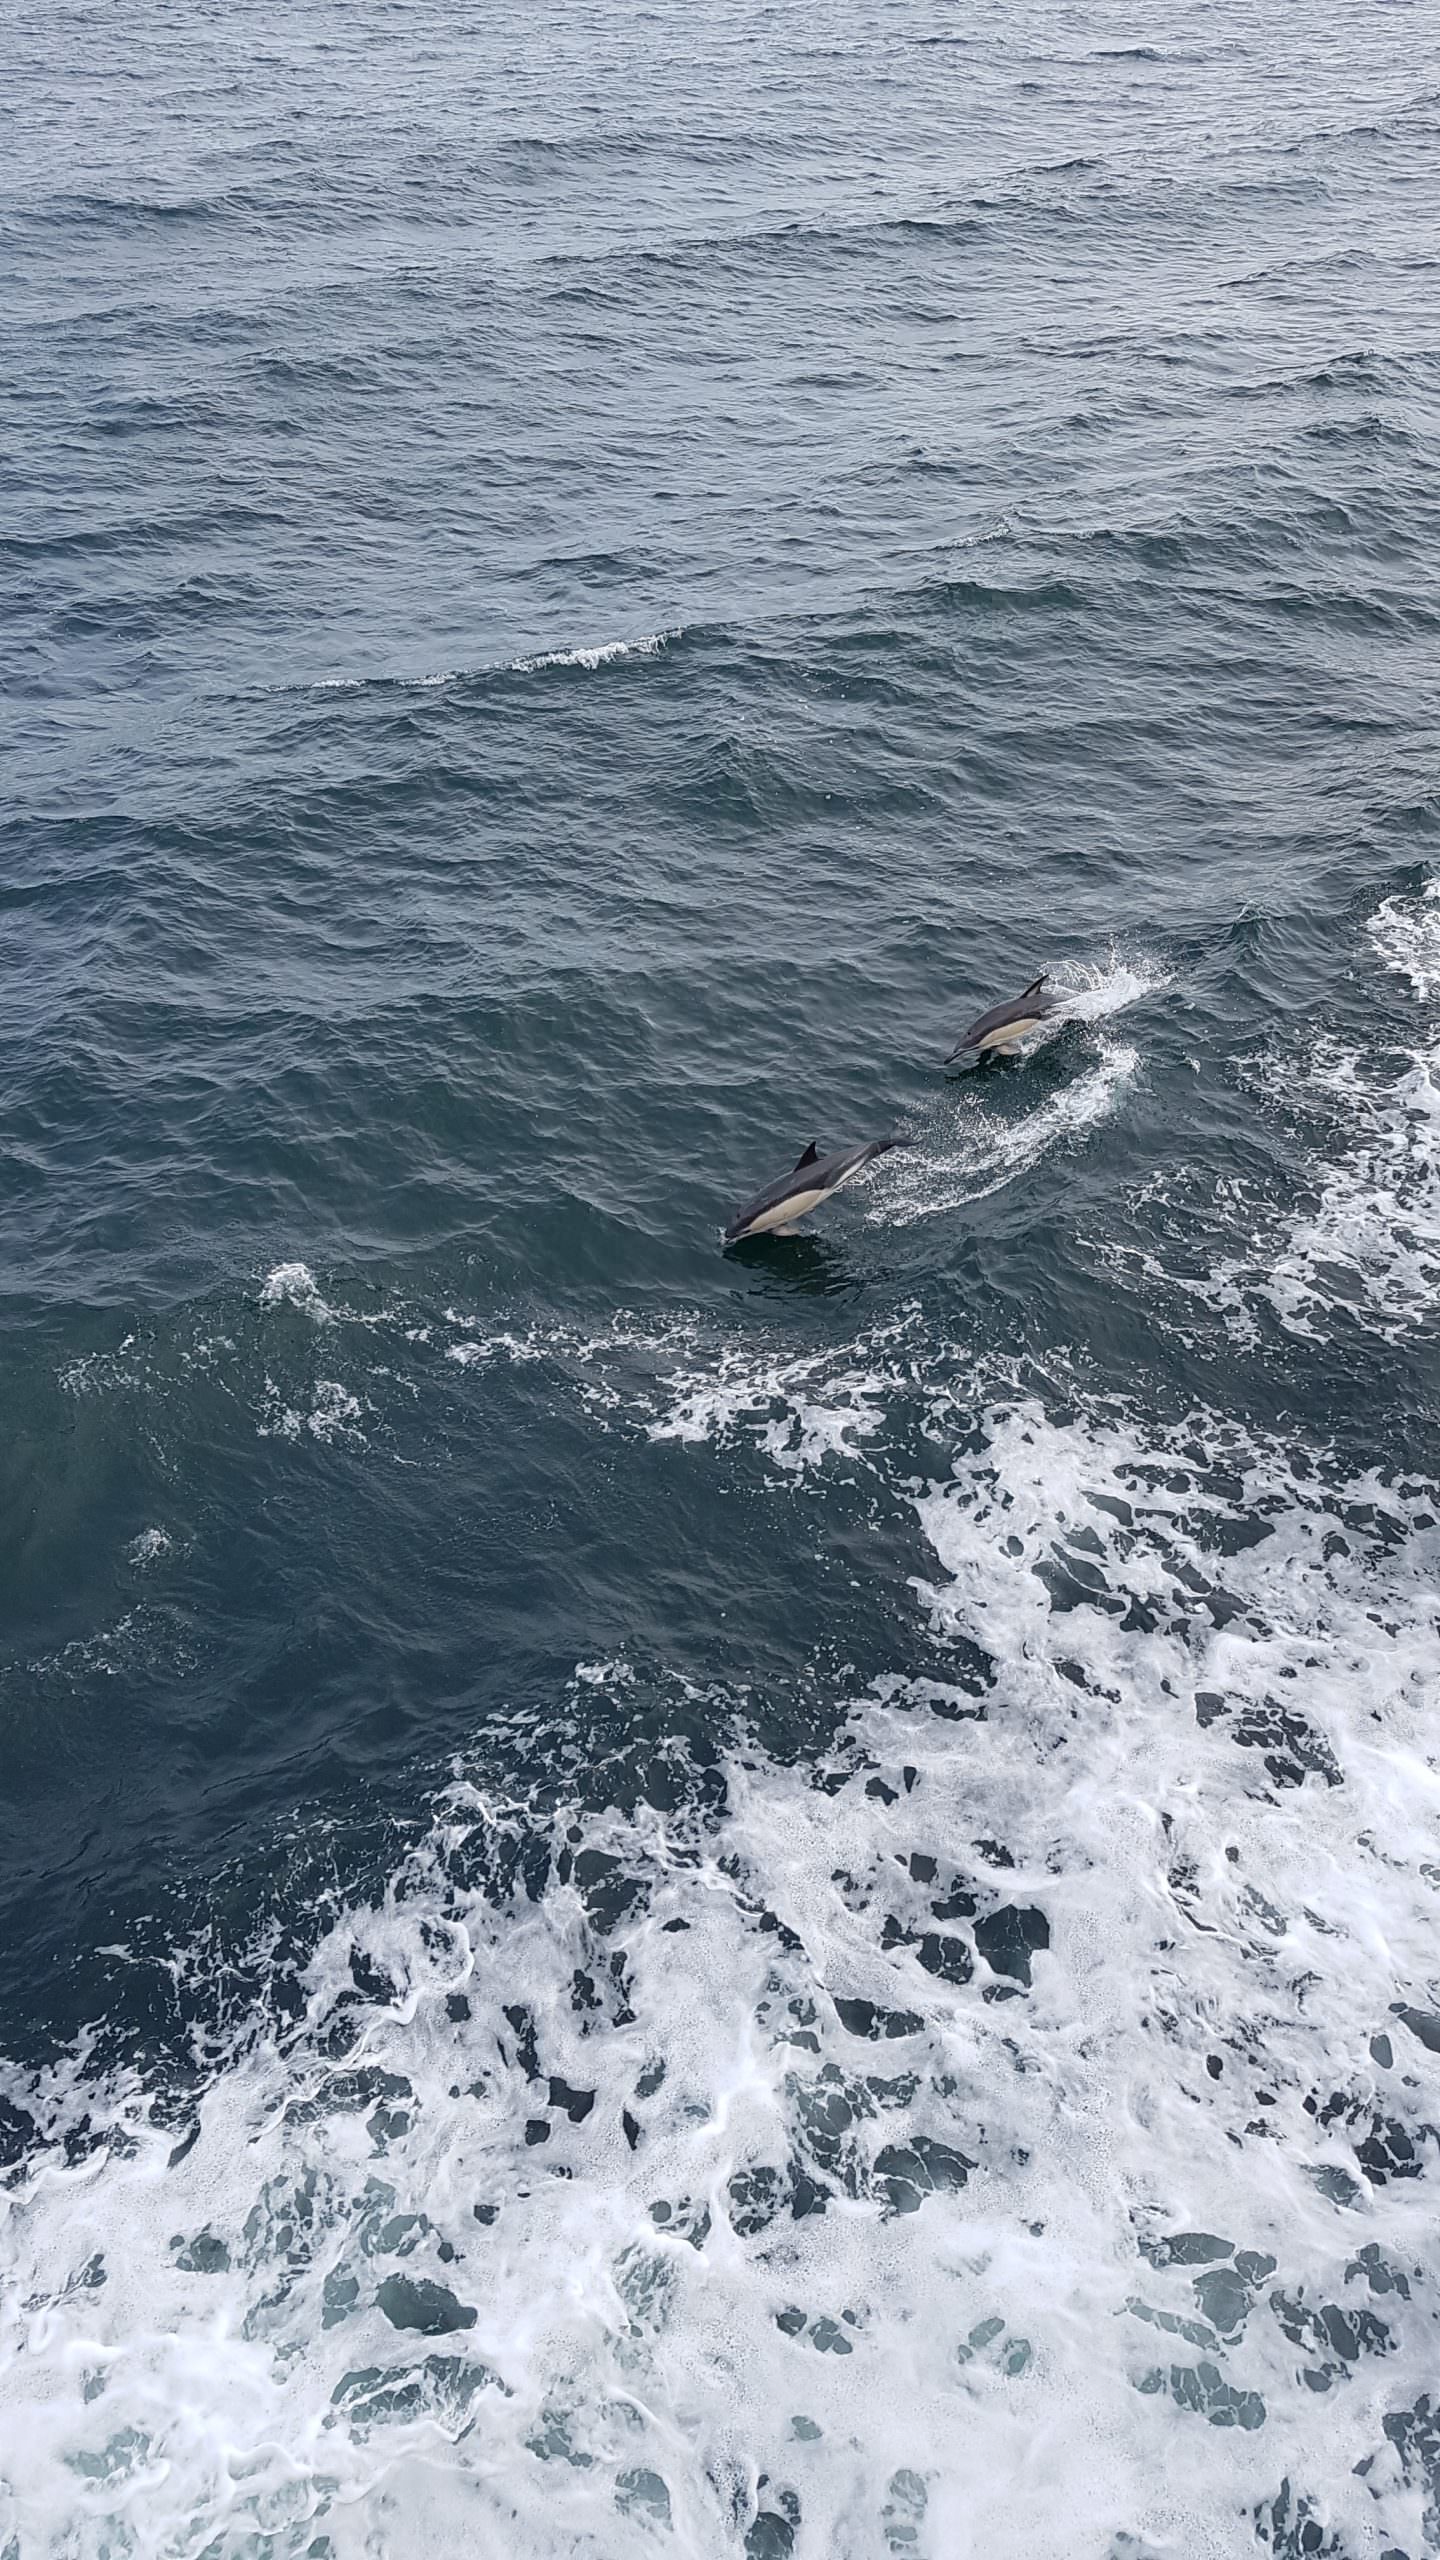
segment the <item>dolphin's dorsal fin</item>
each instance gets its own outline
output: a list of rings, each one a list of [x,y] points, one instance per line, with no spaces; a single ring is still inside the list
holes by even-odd
[[[818,1161],[818,1148],[816,1142],[812,1140],[797,1159],[794,1170],[798,1172]]]
[[[1030,982],[1022,991],[1023,996],[1035,994],[1045,985],[1049,972],[1042,972]]]

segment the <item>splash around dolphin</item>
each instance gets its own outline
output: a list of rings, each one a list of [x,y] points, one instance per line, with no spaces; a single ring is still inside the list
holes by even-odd
[[[806,1147],[791,1170],[770,1182],[737,1212],[723,1232],[726,1247],[766,1233],[789,1233],[797,1222],[831,1197],[876,1156],[909,1142],[897,1135],[871,1140],[822,1154],[814,1140]]]
[[[1025,987],[1019,996],[991,1007],[969,1026],[944,1062],[949,1065],[971,1048],[982,1054],[1013,1054],[1020,1041],[1034,1033],[1047,1020],[1063,1009],[1066,998],[1063,991],[1045,992],[1049,972],[1042,972]]]

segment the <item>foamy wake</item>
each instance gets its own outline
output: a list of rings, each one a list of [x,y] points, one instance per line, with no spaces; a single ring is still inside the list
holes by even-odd
[[[1001,1118],[973,1079],[963,1079],[953,1098],[935,1108],[910,1148],[884,1160],[871,1185],[872,1201],[866,1216],[870,1225],[904,1226],[948,1212],[1004,1188],[1059,1147],[1079,1141],[1110,1116],[1139,1065],[1139,1053],[1133,1046],[1101,1039],[1096,1057],[1064,1086],[1018,1118]]]
[[[1158,1435],[1137,1409],[1070,1402],[1059,1420],[994,1375],[975,1403],[930,1390],[927,1429],[956,1453],[928,1487],[895,1482],[934,1559],[916,1595],[935,1669],[837,1702],[838,1743],[813,1771],[736,1752],[723,1813],[532,1815],[457,1772],[383,1898],[320,1925],[299,1996],[200,2043],[201,2088],[162,2118],[137,2076],[71,2064],[2,2087],[35,2124],[31,2162],[0,2198],[0,2531],[26,2552],[362,2556],[430,2551],[819,2560],[1072,2560],[1072,2555],[1421,2554],[1440,2529],[1440,2433],[1434,2421],[1433,2072],[1440,1790],[1431,1761],[1436,1530],[1430,1496],[1369,1479],[1348,1484],[1208,1413]],[[574,1689],[640,1694],[637,1666],[617,1657],[576,1665]],[[201,1947],[171,1962],[196,1991],[211,1959]],[[877,1379],[876,1406],[916,1390]]]
[[[29,2156],[0,2191],[0,2546],[82,2560],[361,2560],[378,2551],[768,2560],[1369,2560],[1440,2550],[1434,2063],[1440,2044],[1440,1797],[1433,1710],[1440,1496],[1432,1483],[1360,1477],[1204,1409],[1167,1428],[1134,1403],[1069,1392],[1054,1407],[943,1352],[909,1315],[811,1358],[709,1343],[696,1325],[484,1334],[450,1312],[466,1368],[548,1358],[604,1429],[617,1417],[699,1469],[745,1454],[778,1488],[863,1465],[877,1510],[925,1542],[913,1588],[890,1595],[907,1672],[835,1693],[835,1746],[805,1767],[780,1766],[747,1738],[737,1697],[703,1702],[728,1751],[718,1812],[672,1750],[675,1814],[502,1802],[462,1765],[435,1796],[428,1834],[375,1901],[319,1915],[293,2000],[277,1953],[254,1950],[265,1992],[239,2021],[216,2022],[209,1942],[164,1956],[196,2018],[196,2078],[170,2091],[86,2056],[0,2083]],[[563,1741],[601,1690],[674,1735],[697,1711],[681,1674],[600,1652],[576,1664],[556,1708]],[[302,1266],[285,1265],[261,1304],[313,1315]]]
[[[766,1455],[785,1473],[796,1474],[816,1468],[830,1457],[855,1459],[859,1444],[880,1431],[892,1392],[914,1377],[920,1311],[912,1307],[890,1322],[873,1329],[844,1350],[794,1356],[767,1356],[748,1347],[726,1346],[703,1361],[676,1364],[649,1390],[653,1416],[646,1425],[651,1440],[727,1446],[743,1440]]]
[[[1175,1252],[1105,1234],[1092,1238],[1092,1251],[1123,1285],[1144,1289],[1156,1321],[1165,1325],[1164,1299],[1187,1296],[1219,1319],[1236,1342],[1253,1347],[1271,1318],[1296,1337],[1322,1339],[1351,1324],[1394,1344],[1412,1338],[1440,1306],[1440,1040],[1433,1016],[1420,1015],[1409,1032],[1361,1047],[1321,1029],[1303,1054],[1266,1049],[1245,1070],[1257,1107],[1294,1127],[1303,1152],[1295,1184],[1304,1204],[1286,1209],[1244,1176],[1227,1177],[1200,1199],[1184,1167],[1155,1174],[1136,1205],[1155,1204],[1166,1216]],[[1415,895],[1386,899],[1367,927],[1372,948],[1426,1006],[1440,993],[1440,882]],[[1207,1260],[1194,1254],[1217,1206],[1241,1243]]]
[[[1327,1097],[1344,1112],[1347,1153],[1316,1168],[1319,1196],[1315,1206],[1291,1217],[1262,1271],[1248,1272],[1243,1264],[1221,1263],[1214,1276],[1221,1289],[1237,1296],[1246,1286],[1269,1303],[1289,1331],[1315,1335],[1343,1312],[1393,1341],[1434,1312],[1440,1283],[1440,1050],[1417,1051],[1398,1080],[1367,1058],[1322,1042],[1311,1061],[1308,1077],[1310,1098]]]
[[[1005,1187],[1059,1147],[1079,1141],[1111,1115],[1140,1063],[1136,1047],[1101,1035],[1088,1062],[1079,1066],[1066,1084],[1016,1117],[1004,1117],[979,1078],[958,1078],[914,1134],[912,1146],[884,1160],[866,1186],[871,1200],[866,1223],[900,1227],[946,1213]],[[1166,966],[1147,955],[1123,955],[1113,949],[1103,960],[1066,969],[1063,1010],[1026,1047],[1032,1059],[1051,1045],[1072,1021],[1097,1025],[1170,983]]]

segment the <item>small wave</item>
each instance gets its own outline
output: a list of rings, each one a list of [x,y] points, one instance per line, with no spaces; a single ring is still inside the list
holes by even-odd
[[[280,687],[280,691],[309,694],[392,693],[399,691],[440,691],[452,685],[474,684],[503,676],[572,667],[589,671],[634,657],[656,657],[682,634],[674,627],[637,637],[521,654],[509,659],[460,663],[424,671],[391,671],[330,675]]]
[[[577,667],[593,671],[601,666],[633,657],[657,656],[674,634],[664,631],[629,640],[618,640],[539,653],[519,657],[510,663],[516,672],[532,673],[551,668]]]

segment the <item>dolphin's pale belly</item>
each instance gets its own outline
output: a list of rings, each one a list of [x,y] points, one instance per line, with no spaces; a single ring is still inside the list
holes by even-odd
[[[982,1051],[1009,1045],[1032,1034],[1042,1026],[1047,1017],[1043,1015],[1021,1017],[1000,1025],[984,1035],[976,1046]]]
[[[810,1189],[789,1194],[754,1218],[743,1231],[749,1236],[769,1232],[808,1214],[830,1195],[830,1188],[826,1189]]]

